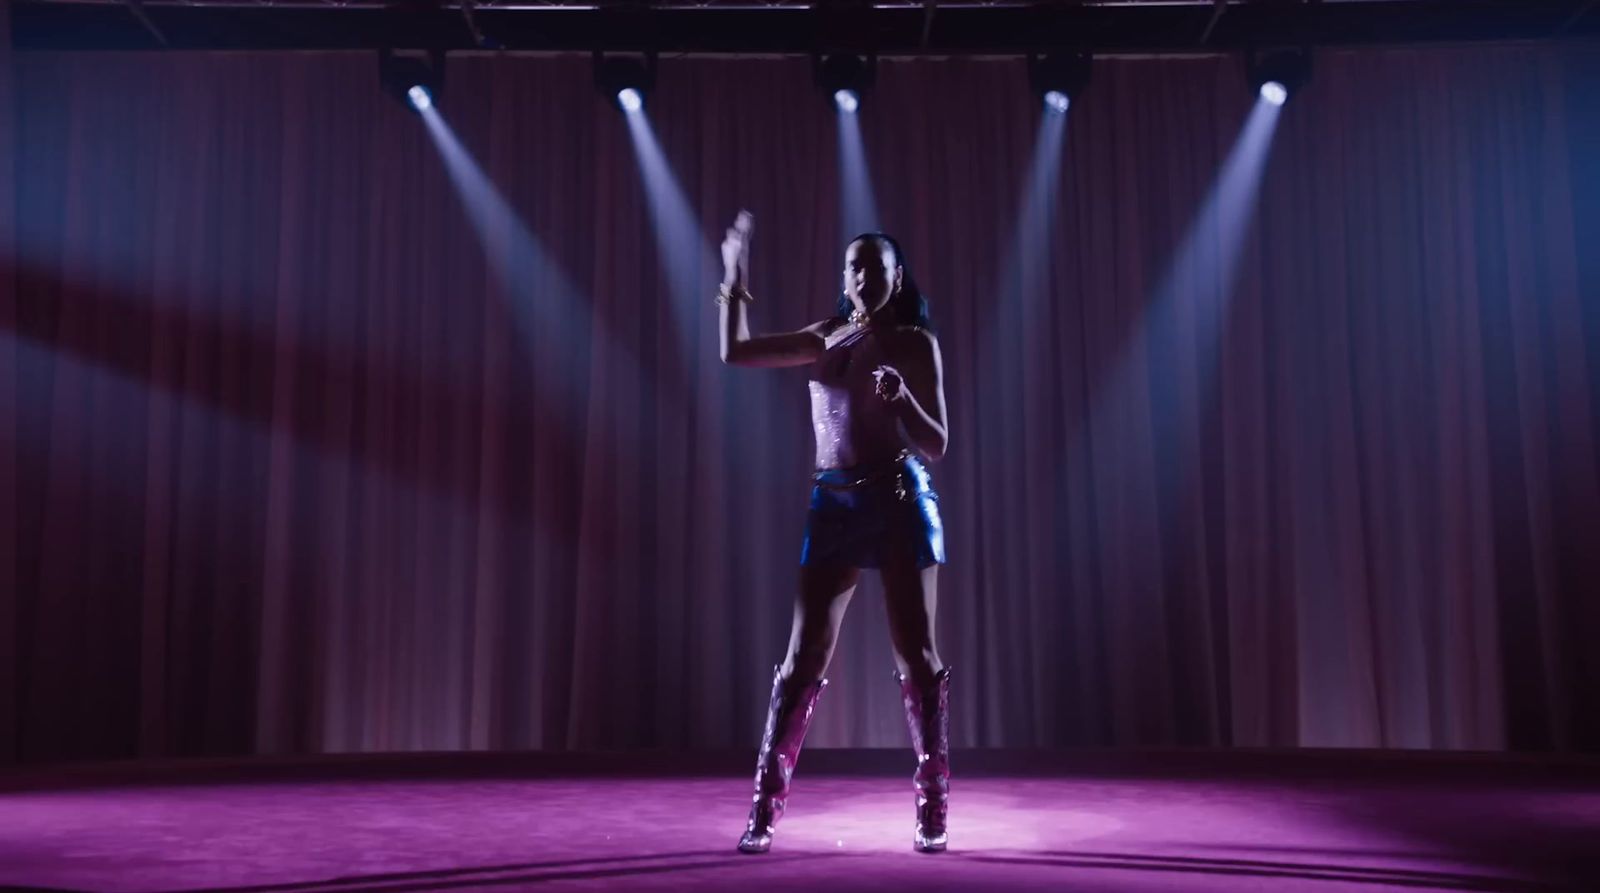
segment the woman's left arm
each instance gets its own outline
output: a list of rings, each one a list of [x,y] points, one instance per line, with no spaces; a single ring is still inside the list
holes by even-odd
[[[930,462],[942,459],[947,447],[946,404],[943,386],[942,359],[937,339],[931,332],[918,328],[906,336],[900,358],[901,368],[888,367],[879,382],[897,372],[903,380],[900,387],[888,386],[884,395],[895,411],[913,447]]]

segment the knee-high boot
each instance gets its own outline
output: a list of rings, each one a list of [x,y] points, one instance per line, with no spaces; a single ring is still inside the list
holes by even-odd
[[[738,844],[739,851],[746,853],[766,853],[770,847],[776,824],[784,813],[799,752],[816,704],[827,683],[826,678],[807,685],[794,686],[781,677],[781,667],[775,667],[771,697],[755,775],[755,790],[747,827]]]
[[[948,716],[950,668],[940,669],[929,688],[920,689],[909,679],[896,672],[895,677],[900,684],[906,720],[917,759],[917,765],[913,778],[916,795],[916,822],[914,842],[916,849],[923,852],[940,852],[946,848],[949,781],[949,721]]]

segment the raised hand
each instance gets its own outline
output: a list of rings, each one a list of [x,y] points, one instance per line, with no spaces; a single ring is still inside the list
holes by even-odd
[[[748,210],[741,210],[732,225],[728,228],[721,246],[721,250],[725,271],[724,282],[730,286],[746,284],[748,272],[749,246],[753,229],[753,216]]]

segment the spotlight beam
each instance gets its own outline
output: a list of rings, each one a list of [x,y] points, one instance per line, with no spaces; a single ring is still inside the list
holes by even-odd
[[[1178,305],[1187,299],[1225,309],[1230,299],[1244,240],[1252,219],[1261,181],[1279,117],[1280,107],[1258,99],[1224,163],[1213,186],[1163,280],[1155,291],[1146,328],[1169,325]],[[1203,347],[1212,346],[1217,330],[1196,333]],[[1219,325],[1222,317],[1213,316]]]
[[[869,171],[858,115],[864,93],[875,82],[876,58],[846,53],[835,53],[815,60],[814,79],[826,96],[831,97],[836,109],[840,187],[840,222],[846,238],[857,233],[881,229],[881,221]]]
[[[647,113],[641,109],[626,113],[627,123],[644,187],[659,256],[666,271],[671,313],[683,357],[694,357],[703,323],[701,309],[716,277],[717,261],[715,252],[703,236],[699,219],[694,213],[654,133]]]
[[[837,116],[838,151],[841,179],[840,214],[845,239],[858,233],[878,230],[882,225],[865,151],[858,115],[841,111]]]
[[[1070,462],[1087,462],[1097,429],[1129,424],[1131,408],[1150,402],[1154,392],[1165,393],[1190,381],[1203,394],[1211,388],[1220,336],[1227,317],[1245,235],[1249,229],[1281,108],[1262,99],[1256,102],[1209,193],[1136,328],[1113,361],[1099,387],[1091,393],[1077,432],[1067,440]],[[1168,355],[1181,356],[1185,368],[1156,370],[1152,358]],[[1181,421],[1157,410],[1150,421],[1160,430],[1178,425]],[[1164,469],[1163,482],[1174,486],[1178,469]],[[1158,430],[1155,442],[1163,442]]]
[[[553,331],[583,340],[595,323],[582,296],[546,250],[497,190],[468,150],[464,147],[439,112],[433,105],[419,110],[494,273],[508,296],[511,314],[525,345],[534,344],[537,333]],[[541,382],[572,425],[580,423],[584,409],[576,386],[550,387],[553,383],[573,380],[571,372],[548,365],[554,357],[542,357]],[[612,346],[607,335],[598,349],[611,357],[626,357],[623,374],[641,382],[644,378],[635,357]]]
[[[1003,278],[999,290],[997,313],[990,315],[991,320],[1012,318],[1019,310],[1025,320],[1031,314],[1040,298],[1048,289],[1049,246],[1052,242],[1055,209],[1067,123],[1067,115],[1045,110],[1041,114],[1026,180],[1022,185],[1017,220],[1001,267]],[[1034,336],[1041,336],[1043,327],[1024,324],[1024,329]],[[1007,329],[992,329],[990,333],[999,336]]]

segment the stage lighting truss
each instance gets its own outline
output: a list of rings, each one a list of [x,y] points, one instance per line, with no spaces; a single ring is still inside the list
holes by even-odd
[[[365,49],[386,46],[563,51],[619,49],[718,54],[787,54],[846,51],[887,57],[960,55],[1009,56],[1054,52],[1065,41],[1101,55],[1210,51],[1242,52],[1251,47],[1493,41],[1573,39],[1600,36],[1600,0],[626,0],[31,0],[11,4],[11,39],[19,49],[72,50],[139,49]],[[129,10],[146,28],[128,28]]]

